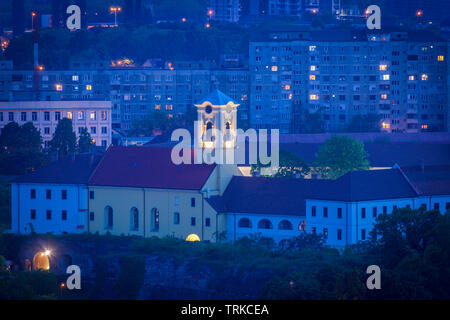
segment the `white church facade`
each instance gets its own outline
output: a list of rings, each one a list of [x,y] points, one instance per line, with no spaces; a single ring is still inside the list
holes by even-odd
[[[336,180],[258,177],[243,177],[235,164],[174,164],[171,158],[171,148],[148,147],[110,147],[104,155],[98,157],[78,155],[76,159],[64,159],[15,180],[12,184],[12,231],[16,233],[75,233],[86,232],[104,234],[150,237],[174,236],[182,239],[214,242],[219,239],[233,241],[245,236],[257,235],[273,238],[276,243],[306,233],[322,234],[330,246],[342,247],[368,239],[377,216],[403,207],[434,209],[444,213],[450,209],[450,184],[444,183],[450,174],[450,168],[427,169],[423,170],[396,168],[391,169],[350,172]],[[195,146],[192,153],[218,147],[224,150],[235,148],[234,139],[238,127],[236,113],[239,105],[220,91],[215,91],[196,105],[198,113],[200,145]],[[219,129],[223,136],[213,138],[210,129]],[[443,170],[437,173],[431,170]]]

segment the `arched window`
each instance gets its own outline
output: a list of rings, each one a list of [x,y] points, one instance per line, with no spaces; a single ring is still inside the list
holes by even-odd
[[[200,237],[196,234],[191,234],[187,236],[186,241],[192,242],[196,241],[200,241]]]
[[[137,208],[135,207],[134,207],[130,209],[130,230],[138,230],[139,228],[139,212]]]
[[[283,230],[291,230],[293,229],[292,224],[290,221],[286,220],[283,220],[279,222],[278,229]]]
[[[273,229],[273,226],[271,222],[267,219],[263,219],[258,222],[258,228],[261,229]]]
[[[213,125],[211,121],[208,121],[206,124],[206,131],[203,137],[203,140],[206,141],[214,141],[213,130]]]
[[[178,212],[174,212],[173,221],[174,224],[180,224],[180,213]]]
[[[252,226],[251,221],[247,218],[241,218],[238,223],[238,227],[241,228],[252,228]]]
[[[108,206],[106,206],[104,210],[104,220],[105,228],[107,228],[108,229],[113,227],[113,211],[112,207]]]
[[[299,225],[299,231],[306,231],[306,221],[302,221]]]
[[[50,268],[49,254],[46,253],[48,252],[37,252],[33,258],[33,269],[36,270],[49,270]]]
[[[151,211],[151,222],[150,227],[151,225],[151,231],[156,232],[160,231],[159,230],[159,211],[157,208],[153,208]]]

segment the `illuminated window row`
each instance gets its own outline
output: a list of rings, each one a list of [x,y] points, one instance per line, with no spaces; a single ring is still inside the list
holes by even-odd
[[[56,84],[55,87],[56,91],[62,91],[63,89],[63,85],[61,84]],[[93,90],[92,89],[92,85],[88,84],[86,86],[86,90],[89,91]]]

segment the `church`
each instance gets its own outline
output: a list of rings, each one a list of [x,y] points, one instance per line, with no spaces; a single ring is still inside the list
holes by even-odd
[[[406,170],[397,166],[391,169],[351,172],[336,180],[257,177],[243,176],[236,164],[198,163],[173,163],[172,158],[173,144],[137,147],[125,147],[111,146],[101,158],[82,154],[58,161],[27,175],[18,178],[12,182],[12,233],[89,233],[149,237],[162,237],[171,236],[190,241],[234,241],[242,237],[257,234],[274,239],[276,244],[305,232],[322,234],[330,246],[341,247],[367,239],[377,216],[404,207],[440,210],[441,214],[450,209],[450,183],[449,170],[445,168],[440,172]],[[196,104],[198,112],[198,127],[201,144],[192,146],[189,156],[193,158],[200,152],[213,148],[225,150],[236,147],[233,143],[237,128],[236,113],[239,105],[221,92],[216,90]],[[224,137],[214,137],[209,130],[217,128]]]

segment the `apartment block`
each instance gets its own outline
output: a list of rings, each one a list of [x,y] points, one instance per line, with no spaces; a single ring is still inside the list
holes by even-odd
[[[32,122],[35,127],[39,130],[43,139],[44,147],[48,147],[60,119],[67,118],[72,119],[74,131],[78,138],[83,128],[86,128],[97,146],[108,147],[111,143],[111,105],[109,101],[13,101],[9,102],[0,102],[0,129],[12,121],[22,125],[27,122]]]
[[[112,127],[116,129],[127,130],[131,128],[134,121],[146,118],[155,110],[160,110],[171,116],[183,115],[197,101],[214,89],[220,89],[236,101],[241,101],[239,116],[244,127],[248,114],[248,95],[249,91],[248,70],[235,60],[228,57],[222,64],[233,64],[229,69],[223,68],[218,69],[205,62],[198,62],[150,63],[140,67],[122,66],[113,66],[107,62],[101,62],[72,65],[70,70],[45,70],[38,73],[38,90],[35,90],[36,83],[32,71],[14,70],[10,68],[0,69],[0,101],[26,101],[30,100],[51,101],[111,101],[111,113]]]
[[[209,0],[208,7],[208,16],[213,20],[231,23],[239,21],[240,13],[240,0]]]
[[[372,33],[361,30],[334,30],[318,31],[285,30],[269,32],[265,40],[251,41],[249,54],[250,86],[250,126],[257,128],[279,128],[282,133],[300,132],[298,119],[301,112],[319,113],[329,131],[344,130],[354,115],[377,114],[381,119],[379,124],[381,129],[388,132],[446,131],[446,121],[448,112],[447,91],[447,42],[432,34],[422,31],[405,32],[401,31],[381,32]]]

